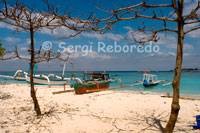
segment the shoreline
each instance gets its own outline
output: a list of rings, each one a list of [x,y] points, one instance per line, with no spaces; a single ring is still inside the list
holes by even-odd
[[[29,85],[15,84],[8,85],[0,85],[0,94],[5,94],[5,99],[0,99],[0,132],[58,132],[63,133],[61,132],[77,133],[84,132],[88,133],[95,132],[99,133],[102,132],[153,132],[161,132],[165,126],[169,116],[171,104],[171,98],[162,98],[161,95],[150,94],[131,92],[121,92],[112,90],[80,95],[76,95],[72,92],[53,95],[52,92],[63,90],[63,88],[55,87],[36,86],[38,100],[43,114],[41,118],[37,118],[33,109],[33,105],[30,93]],[[177,132],[189,132],[193,131],[190,125],[195,125],[195,120],[194,116],[200,113],[200,102],[197,100],[186,100],[180,99],[181,108],[177,124],[174,131]]]
[[[122,90],[124,88],[120,89],[112,90],[113,91],[129,93],[130,92],[145,94],[161,95],[165,96],[169,94],[170,94],[171,97],[172,95],[172,93],[166,92],[157,92],[153,91],[155,92],[148,91],[144,91],[140,90],[142,91],[132,89],[131,91],[131,89],[127,90],[128,89]],[[200,98],[200,94],[189,94],[181,93],[180,91],[180,97],[195,98]],[[11,85],[15,84],[24,85],[29,85],[26,83],[21,83],[18,82],[14,83],[0,83],[0,87],[2,85]],[[47,85],[35,85],[37,88],[37,86],[40,87],[45,87],[45,88],[49,86]],[[58,88],[62,88],[61,84],[60,86],[55,85],[54,87],[54,85],[50,87]],[[106,91],[108,91],[107,89]]]

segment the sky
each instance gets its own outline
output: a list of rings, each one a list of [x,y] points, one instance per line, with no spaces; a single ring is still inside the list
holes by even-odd
[[[69,46],[81,46],[83,49],[79,49],[69,57],[73,65],[67,63],[66,71],[86,71],[84,70],[93,71],[132,71],[143,70],[146,68],[152,70],[169,70],[174,69],[175,65],[176,57],[177,37],[176,34],[168,32],[159,34],[160,40],[156,43],[152,43],[152,51],[148,53],[150,43],[146,43],[143,47],[144,50],[146,45],[147,52],[138,52],[137,47],[141,45],[130,41],[132,38],[132,33],[139,33],[134,37],[138,38],[147,37],[144,34],[136,32],[137,27],[143,25],[140,23],[144,22],[147,27],[153,26],[154,28],[158,29],[162,27],[162,22],[153,20],[141,19],[137,19],[137,20],[121,21],[114,25],[112,31],[108,31],[104,34],[100,34],[96,32],[86,31],[79,35],[73,38],[63,39],[59,39],[60,36],[70,35],[75,32],[66,28],[53,30],[53,34],[49,29],[43,29],[35,33],[35,47],[37,49],[43,46],[44,42],[48,41],[52,43],[52,49],[56,51],[60,50],[60,51],[64,50],[61,46],[61,42],[65,48]],[[60,13],[63,13],[66,8],[72,12],[73,9],[72,16],[76,17],[83,13],[83,18],[88,16],[92,12],[99,18],[105,18],[110,15],[102,10],[111,10],[128,6],[142,2],[139,0],[132,1],[128,0],[69,0],[49,0],[49,2],[60,9]],[[30,32],[23,32],[17,33],[14,27],[8,25],[0,21],[0,39],[3,43],[3,47],[8,50],[14,48],[16,45],[20,50],[20,54],[24,56],[28,56],[27,50],[29,49],[30,41]],[[196,30],[186,35],[184,41],[183,68],[200,68],[200,44],[200,30]],[[27,71],[29,66],[29,62],[24,60],[14,59],[15,60],[0,61],[0,71],[15,71],[19,69]],[[63,62],[54,59],[53,61],[40,63],[38,66],[38,71],[61,71],[62,69]],[[42,0],[17,0],[29,7],[39,11],[45,11],[46,7]],[[189,14],[196,5],[198,0],[184,0],[184,15]],[[109,52],[108,46],[114,47],[115,44],[125,50],[120,52]],[[147,3],[154,4],[164,4],[162,3],[170,4],[168,0],[163,0],[159,1],[155,0],[147,0]],[[169,8],[164,8],[161,13],[168,16],[173,10]],[[83,45],[92,47],[92,50],[85,55]],[[187,30],[200,25],[199,23],[183,27]],[[172,23],[167,23],[167,26],[172,29],[176,29],[176,24]],[[99,50],[99,47],[105,45],[106,51]],[[149,10],[145,15],[152,15],[153,10]],[[159,47],[159,51],[157,50],[153,51],[154,46]],[[129,49],[128,53],[126,50],[127,46]],[[155,13],[160,11],[155,9]],[[0,5],[0,9],[4,6]],[[132,52],[130,49],[132,45]],[[11,4],[13,1],[9,1]],[[172,16],[174,19],[176,16]]]

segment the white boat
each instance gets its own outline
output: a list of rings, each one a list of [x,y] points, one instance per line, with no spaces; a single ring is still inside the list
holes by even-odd
[[[33,80],[34,84],[39,85],[50,85],[48,86],[55,85],[68,85],[70,84],[70,80],[74,80],[80,83],[82,83],[82,81],[78,78],[63,78],[59,76],[52,74],[48,75],[50,76],[42,75],[34,75]],[[31,84],[30,83],[30,77],[28,73],[25,73],[25,75],[27,83]]]
[[[49,74],[48,76],[44,75],[35,75],[37,67],[36,68],[34,72],[33,79],[34,84],[39,85],[50,85],[48,86],[55,85],[65,85],[69,84],[70,80],[74,80],[78,83],[82,83],[82,81],[78,78],[64,78],[65,64],[64,65],[63,70],[62,77],[54,74]],[[19,70],[13,75],[15,76],[0,75],[0,78],[7,78],[17,80],[25,81],[30,84],[30,74],[26,72],[23,71],[23,70]],[[19,77],[20,75],[24,75],[24,77]],[[30,68],[29,66],[29,70],[30,72]]]
[[[24,74],[24,71],[22,70],[17,70],[14,75],[14,76],[0,75],[0,78],[7,78],[15,80],[26,81],[26,78],[24,77],[18,77],[22,74]]]
[[[163,86],[166,86],[171,84],[173,83],[168,81],[170,80],[158,80],[158,76],[157,75],[149,74],[146,73],[146,69],[145,68],[145,73],[143,75],[143,79],[140,81],[135,81],[135,83],[134,83],[130,86],[143,85],[144,87],[148,87],[158,85],[159,83],[163,83]],[[167,82],[169,83],[164,83]]]
[[[158,80],[158,76],[157,75],[149,74],[145,74],[147,73],[143,74],[143,86],[147,87],[156,85],[161,81]]]
[[[63,68],[62,77],[54,74],[49,74],[48,76],[44,75],[35,75],[34,73],[33,78],[33,80],[34,84],[39,85],[50,85],[48,86],[55,85],[70,85],[70,80],[74,80],[79,83],[83,83],[82,82],[79,78],[64,78],[64,76],[66,63],[65,61]],[[30,84],[30,76],[29,74],[25,72],[24,74],[27,82],[28,83]],[[35,73],[37,68],[37,66],[34,72]]]

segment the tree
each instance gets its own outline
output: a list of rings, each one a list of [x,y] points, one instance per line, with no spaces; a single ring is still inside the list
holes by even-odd
[[[153,27],[148,29],[143,22],[143,27],[138,26],[137,31],[144,33],[151,33],[151,36],[144,38],[139,39],[134,37],[132,41],[139,43],[143,45],[147,42],[152,41],[157,41],[159,38],[158,33],[164,32],[168,33],[169,32],[174,32],[177,36],[177,47],[176,62],[173,83],[172,81],[173,93],[173,97],[171,107],[171,112],[170,117],[167,124],[165,128],[165,133],[169,133],[173,132],[180,108],[179,101],[179,97],[180,91],[179,93],[180,84],[181,72],[183,57],[183,47],[184,39],[185,35],[193,31],[200,29],[200,16],[199,12],[200,4],[200,0],[198,0],[198,3],[190,13],[186,15],[183,14],[183,10],[184,0],[171,0],[171,4],[163,4],[153,5],[142,2],[138,4],[123,8],[120,8],[116,10],[107,10],[103,9],[104,11],[109,13],[111,15],[104,19],[99,19],[95,16],[91,17],[89,21],[79,20],[80,23],[88,23],[84,27],[91,30],[105,32],[112,29],[113,25],[119,21],[126,20],[134,20],[140,18],[153,20],[162,23],[161,29],[157,29]],[[159,15],[159,11],[152,11],[152,9],[165,9],[167,8],[173,10],[171,14]],[[168,22],[176,24],[176,28],[169,28]],[[189,26],[194,24],[198,25],[190,29],[184,29],[185,26]],[[147,12],[153,12],[151,15]],[[82,29],[76,29],[81,30]]]
[[[6,49],[2,48],[2,42],[0,40],[0,57],[3,57],[4,56],[4,52],[5,50]]]
[[[61,58],[61,54],[57,52],[52,52],[52,50],[47,51],[43,52],[41,48],[39,50],[35,50],[34,34],[35,32],[44,28],[48,28],[52,30],[53,30],[58,27],[59,27],[59,22],[56,18],[56,15],[52,12],[49,11],[45,12],[38,12],[33,9],[29,9],[24,5],[17,2],[16,3],[15,5],[11,5],[9,6],[7,5],[7,1],[3,1],[4,7],[0,12],[0,21],[1,21],[11,26],[15,27],[17,32],[23,32],[21,31],[29,32],[30,36],[30,50],[27,52],[30,52],[31,58],[27,58],[19,55],[18,49],[17,48],[13,51],[9,51],[9,53],[13,53],[14,52],[14,55],[12,55],[6,58],[1,58],[1,60],[7,60],[17,58],[21,59],[30,60],[30,74],[31,94],[30,92],[34,105],[34,109],[36,112],[37,116],[41,116],[41,112],[39,104],[36,96],[36,92],[34,88],[33,76],[34,66],[37,63],[59,58],[61,60],[65,61],[69,59],[69,55],[66,59]]]
[[[44,0],[44,1],[47,6],[47,10],[46,12],[42,11],[39,12],[20,3],[16,2],[16,3],[17,4],[8,6],[6,0],[5,0],[3,1],[4,7],[0,12],[0,21],[1,21],[11,26],[15,27],[17,32],[21,32],[24,31],[29,33],[30,35],[30,50],[29,50],[31,57],[30,59],[20,55],[19,54],[17,46],[15,50],[16,51],[8,51],[8,53],[12,53],[14,52],[14,55],[12,55],[6,58],[0,58],[0,60],[7,60],[16,58],[28,60],[30,61],[30,77],[31,91],[31,95],[34,105],[34,109],[38,117],[39,115],[40,117],[41,113],[40,107],[39,105],[34,87],[33,77],[34,65],[38,63],[48,61],[54,59],[58,59],[65,62],[69,60],[70,53],[66,53],[54,52],[51,50],[43,52],[41,47],[39,50],[35,50],[35,46],[34,37],[35,32],[41,30],[45,28],[50,29],[53,34],[54,29],[66,27],[72,31],[74,31],[67,36],[67,38],[71,38],[76,36],[82,33],[75,29],[77,29],[77,27],[83,27],[84,25],[80,26],[78,21],[77,23],[78,18],[73,19],[70,15],[70,10],[68,14],[69,15],[63,15],[56,13],[58,12],[58,8],[56,8],[48,3],[48,0]],[[63,24],[63,18],[67,21],[68,25],[67,23],[64,27]]]

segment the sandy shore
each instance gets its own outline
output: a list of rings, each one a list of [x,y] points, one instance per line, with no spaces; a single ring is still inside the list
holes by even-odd
[[[87,133],[126,132],[161,132],[163,126],[164,128],[169,117],[171,102],[171,98],[161,98],[161,95],[149,94],[143,94],[135,92],[128,92],[106,91],[82,95],[76,95],[72,92],[53,95],[52,92],[64,90],[62,87],[53,87],[49,88],[45,86],[37,86],[37,95],[41,108],[43,114],[41,118],[37,119],[33,110],[32,100],[30,96],[30,90],[29,85],[19,84],[10,84],[6,85],[0,85],[0,132],[30,132],[43,133],[47,132],[60,133]],[[200,114],[200,100],[180,100],[181,108],[175,130],[177,132],[194,132],[189,125],[195,124],[195,119],[193,116]]]

